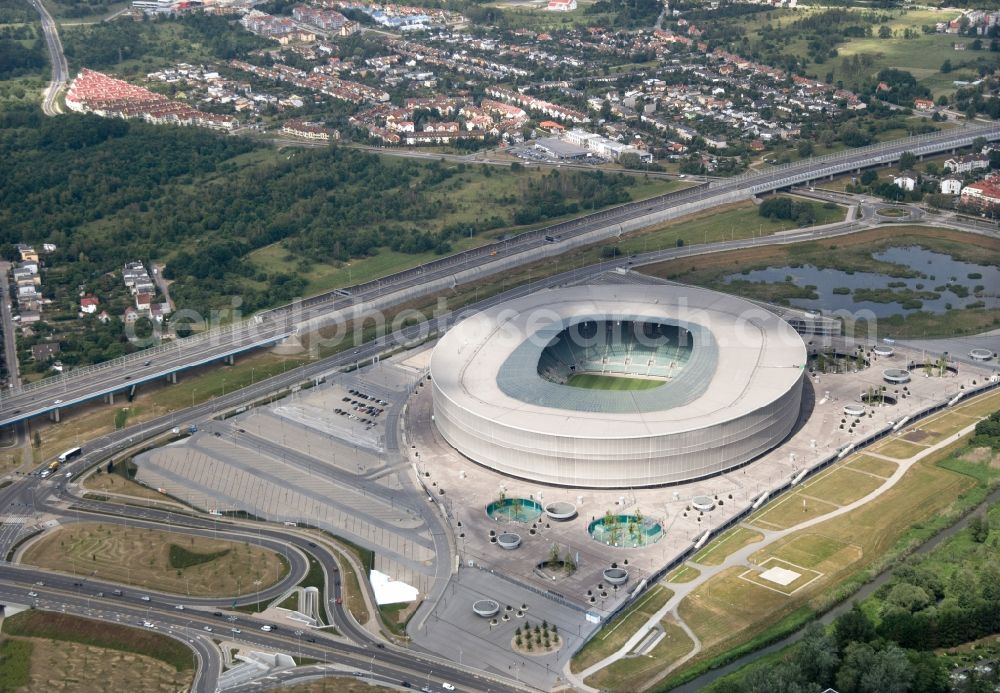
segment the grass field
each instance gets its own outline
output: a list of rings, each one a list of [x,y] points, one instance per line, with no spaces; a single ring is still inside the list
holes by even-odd
[[[833,80],[850,80],[852,75],[843,71],[842,61],[858,56],[867,56],[872,61],[865,74],[871,78],[884,68],[895,68],[909,71],[937,95],[954,91],[953,80],[974,79],[979,75],[970,67],[962,67],[961,63],[981,58],[995,65],[998,61],[998,55],[985,50],[989,40],[985,39],[983,51],[954,51],[954,43],[972,43],[972,38],[941,34],[923,34],[921,27],[952,19],[958,16],[958,10],[949,9],[939,10],[924,7],[919,9],[878,9],[879,14],[891,17],[886,23],[894,33],[891,38],[864,37],[852,38],[837,45],[837,56],[819,64],[809,61],[806,73],[823,80],[828,72],[833,72]],[[738,18],[748,36],[752,36],[755,29],[769,23],[776,27],[788,25],[808,13],[827,9],[821,7],[813,10],[801,8],[793,12],[774,11]],[[808,60],[807,42],[804,36],[789,42],[784,52]],[[945,60],[951,60],[955,69],[949,74],[940,73],[940,68]],[[905,29],[912,29],[916,35],[912,38],[904,38]]]
[[[972,38],[941,34],[923,34],[920,30],[921,25],[951,20],[959,15],[955,10],[936,11],[924,9],[915,9],[897,14],[888,24],[894,33],[894,37],[889,39],[871,38],[854,38],[838,46],[838,58],[830,61],[828,65],[810,66],[813,70],[821,71],[834,70],[834,80],[843,78],[840,68],[842,59],[860,55],[872,56],[871,76],[883,68],[894,68],[907,70],[934,92],[935,96],[954,91],[953,80],[978,79],[978,74],[974,69],[960,67],[960,63],[981,58],[994,65],[1000,64],[1000,55],[986,51],[954,51],[954,43],[972,43]],[[946,59],[950,60],[956,69],[946,75],[939,70]],[[901,36],[906,28],[915,29],[918,33],[914,38],[905,39]]]
[[[664,579],[664,583],[682,583],[689,582],[695,579],[700,575],[700,571],[686,564],[680,566],[669,573]]]
[[[420,601],[380,605],[379,608],[381,618],[386,627],[395,635],[401,637],[407,637],[406,630],[407,625],[419,606]]]
[[[665,381],[599,374],[577,373],[569,376],[567,384],[571,386],[586,389],[623,391],[652,389],[663,385]]]
[[[791,220],[780,220],[761,217],[758,213],[756,205],[748,201],[717,207],[707,211],[687,216],[628,236],[619,244],[619,248],[625,253],[639,253],[672,246],[680,240],[689,245],[768,235],[781,231],[797,228],[797,224]],[[810,202],[819,225],[843,220],[847,214],[845,208],[838,206],[827,208],[822,203]]]
[[[40,638],[77,643],[87,646],[107,649],[149,657],[165,662],[178,672],[194,670],[196,657],[184,644],[150,629],[129,627],[124,625],[93,620],[60,613],[29,610],[4,619],[2,630],[5,635]],[[89,679],[90,685],[100,679]]]
[[[898,465],[890,461],[877,458],[862,454],[851,459],[847,464],[850,468],[865,472],[886,478],[896,471]]]
[[[22,556],[22,563],[79,575],[96,575],[103,579],[181,595],[230,597],[239,594],[248,594],[276,583],[289,570],[286,561],[276,553],[254,545],[186,536],[162,531],[94,523],[77,523],[58,528],[29,547]],[[171,543],[196,554],[226,553],[214,559],[184,568],[171,561]]]
[[[42,638],[4,640],[5,643],[15,643],[31,647],[31,655],[22,662],[28,674],[24,691],[84,691],[99,681],[104,691],[173,691],[188,690],[193,680],[193,673],[190,668],[179,671],[169,664],[152,657],[72,642],[60,642]],[[11,691],[15,689],[4,687],[0,682],[0,690]]]
[[[837,585],[889,550],[911,525],[938,516],[975,483],[973,478],[941,468],[935,463],[952,453],[944,449],[914,465],[902,479],[876,501],[787,537],[755,553],[750,559],[759,565],[772,561],[783,561],[821,573],[820,577],[790,596],[740,577],[746,568],[729,569],[707,581],[679,605],[679,613],[701,639],[705,649],[691,662],[706,660],[777,627],[780,622],[800,622],[830,594]],[[801,514],[801,503],[786,503],[787,512],[766,508],[750,521],[766,518],[784,526],[791,526],[796,515]],[[827,487],[839,491],[838,481]],[[865,475],[852,471],[857,478]]]
[[[628,693],[645,689],[651,682],[660,677],[663,669],[679,659],[692,650],[694,643],[681,627],[671,620],[666,619],[660,622],[665,635],[656,646],[647,654],[622,659],[588,677],[584,682],[593,687],[615,693]]]
[[[109,474],[101,472],[91,474],[83,483],[84,488],[91,491],[116,493],[126,495],[131,497],[160,502],[172,502],[168,497],[152,489],[125,478],[118,474]]]
[[[574,655],[571,661],[571,669],[575,672],[582,671],[612,654],[622,647],[652,615],[666,603],[673,593],[661,585],[654,585],[631,606],[604,626],[585,646]]]
[[[34,649],[32,641],[20,639],[4,638],[0,643],[0,691],[15,691],[28,685],[31,680],[31,671],[30,667],[32,654]]]
[[[690,560],[695,563],[712,566],[721,564],[730,554],[747,545],[763,540],[763,534],[741,526],[737,526],[727,531],[703,548]]]
[[[921,445],[909,442],[901,438],[894,438],[871,448],[872,451],[896,459],[905,460],[926,449],[926,445]]]

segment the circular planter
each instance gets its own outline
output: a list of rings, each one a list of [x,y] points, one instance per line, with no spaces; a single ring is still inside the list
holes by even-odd
[[[522,542],[521,536],[519,534],[508,532],[500,534],[497,538],[497,543],[502,549],[509,550],[518,549]]]
[[[619,548],[636,548],[645,546],[655,543],[661,539],[664,533],[661,524],[649,518],[641,518],[636,515],[621,514],[612,516],[598,518],[589,523],[587,530],[590,536],[601,543]],[[605,524],[609,518],[612,524]]]
[[[507,522],[530,523],[536,520],[542,514],[542,505],[536,501],[524,498],[506,498],[488,504],[485,509],[488,516],[496,522]]]
[[[497,601],[490,599],[481,599],[473,602],[472,609],[476,615],[483,618],[491,618],[497,615],[500,609],[500,605]]]
[[[969,353],[969,357],[974,360],[979,361],[988,361],[993,358],[993,354],[990,350],[982,348],[974,348]]]
[[[884,345],[876,345],[872,350],[875,355],[882,357],[889,357],[893,356],[895,352],[893,347],[888,346]]]
[[[892,368],[883,370],[883,377],[885,381],[894,384],[899,384],[908,383],[911,378],[910,372],[906,369]]]
[[[711,511],[715,506],[715,501],[711,497],[703,495],[693,496],[691,503],[694,509],[703,512]]]
[[[603,571],[603,577],[610,585],[621,585],[627,582],[629,576],[627,571],[621,568],[610,568]]]
[[[866,409],[863,405],[859,404],[848,404],[843,407],[844,414],[855,417],[861,417],[866,413]]]
[[[545,506],[544,513],[551,519],[557,521],[566,521],[572,519],[576,514],[576,505],[565,501],[556,501]]]

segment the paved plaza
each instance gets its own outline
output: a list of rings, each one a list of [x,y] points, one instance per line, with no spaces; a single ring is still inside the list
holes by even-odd
[[[397,445],[398,413],[416,377],[409,371],[382,363],[355,374],[332,374],[325,383],[308,390],[302,390],[278,402],[223,420],[209,422],[187,439],[137,456],[138,480],[205,510],[240,511],[275,522],[298,522],[316,526],[375,551],[375,568],[417,588],[423,594],[430,592],[434,574],[435,548],[422,514],[427,500],[408,483],[413,472],[389,446]],[[387,403],[379,417],[371,417],[374,427],[334,413],[336,408],[355,410],[344,401],[352,389]]]

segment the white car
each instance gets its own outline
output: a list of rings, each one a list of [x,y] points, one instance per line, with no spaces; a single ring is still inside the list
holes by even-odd
[[[452,684],[445,682],[441,684],[444,689],[451,691],[455,690],[455,688]]]
[[[147,620],[143,620],[143,626],[149,628],[155,628],[155,625],[151,622]]]
[[[183,610],[186,608],[182,605],[176,605],[174,608],[177,610]]]
[[[207,625],[203,627],[203,630],[207,632],[212,632],[213,630],[211,626],[207,626]]]
[[[141,596],[141,600],[147,602],[151,601],[151,600],[150,596],[146,595]]]
[[[271,632],[272,630],[272,626],[268,625],[265,625],[261,626],[261,631],[267,632]]]
[[[29,597],[33,598],[37,598],[38,596],[38,594],[37,593],[33,591],[29,591],[28,594]]]

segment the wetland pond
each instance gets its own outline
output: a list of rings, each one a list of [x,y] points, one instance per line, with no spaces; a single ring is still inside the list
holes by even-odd
[[[951,309],[984,307],[993,308],[1000,306],[1000,268],[958,260],[947,254],[916,246],[890,247],[872,254],[872,259],[899,267],[893,274],[821,268],[810,265],[771,267],[727,275],[724,279],[725,284],[742,283],[790,284],[801,290],[799,296],[790,297],[787,302],[794,307],[830,311],[844,310],[848,311],[869,310],[879,318],[919,311],[942,313]]]

